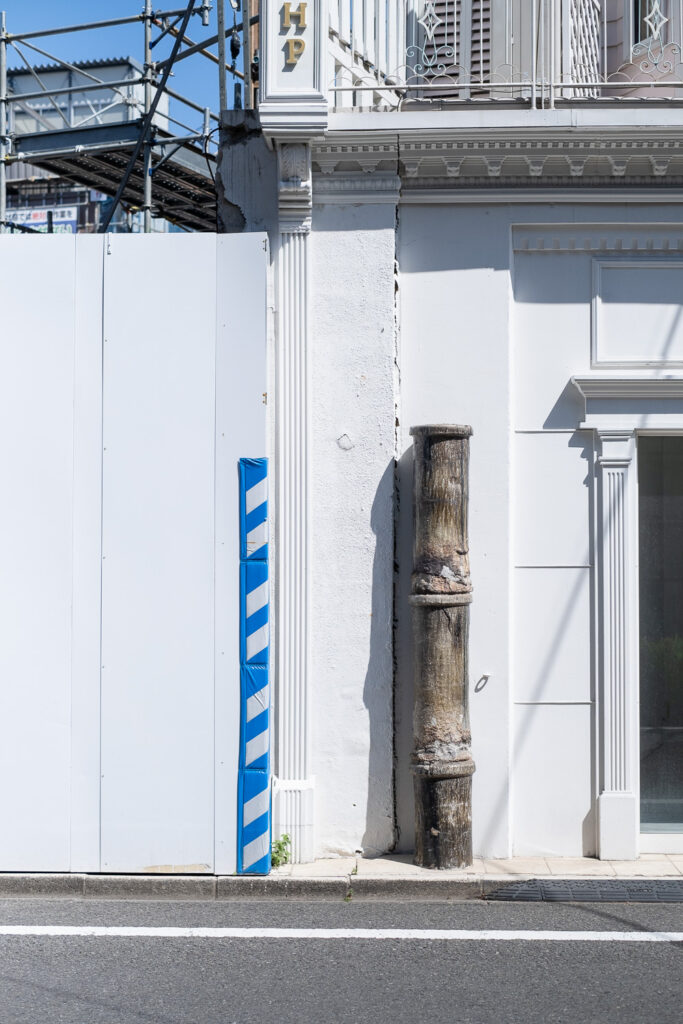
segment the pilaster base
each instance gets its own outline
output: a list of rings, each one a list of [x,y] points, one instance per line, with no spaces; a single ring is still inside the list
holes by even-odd
[[[291,863],[306,863],[315,860],[314,833],[314,779],[298,780],[274,778],[273,783],[273,836],[288,834],[291,840]]]
[[[603,860],[635,860],[638,856],[638,833],[639,809],[635,794],[624,792],[607,792],[601,794],[598,799],[598,857]]]

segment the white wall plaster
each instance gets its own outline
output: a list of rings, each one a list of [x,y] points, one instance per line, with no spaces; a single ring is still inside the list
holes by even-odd
[[[398,714],[397,789],[401,849],[413,849],[412,780],[407,769],[411,744],[412,690],[411,614],[407,602],[411,554],[412,504],[412,456],[408,431],[411,425],[430,423],[464,423],[474,427],[470,453],[470,552],[474,596],[471,608],[470,677],[473,682],[488,673],[488,682],[470,697],[474,757],[477,766],[473,781],[473,840],[475,852],[501,856],[508,855],[509,660],[508,635],[509,523],[505,511],[509,506],[510,474],[509,460],[510,412],[509,322],[510,289],[508,212],[504,211],[423,206],[401,208],[399,256],[401,274],[402,438],[399,560],[401,568],[398,608],[399,634],[397,697]]]
[[[312,246],[311,350],[312,354],[312,604],[313,768],[316,779],[316,844],[318,857],[362,849],[368,856],[388,850],[393,844],[392,743],[392,634],[394,442],[394,289],[395,209],[390,205],[327,205],[314,207]]]
[[[592,251],[513,251],[513,225],[533,225],[534,236],[556,237],[558,221],[576,226],[578,237],[603,237],[606,226],[628,225],[628,237],[647,239],[654,223],[671,221],[670,208],[575,204],[558,208],[547,205],[402,205],[398,233],[401,394],[397,397],[392,330],[394,307],[394,207],[337,205],[316,207],[313,226],[314,578],[313,609],[315,769],[318,781],[318,852],[383,849],[391,844],[391,587],[392,459],[396,401],[400,400],[397,549],[400,571],[397,593],[396,702],[396,785],[399,849],[413,849],[412,778],[408,769],[412,742],[412,632],[408,600],[412,534],[412,460],[409,427],[420,423],[459,422],[473,425],[470,470],[470,547],[474,600],[471,608],[470,697],[474,757],[473,824],[475,853],[491,856],[518,854],[587,855],[596,851],[595,812],[597,798],[595,650],[593,646],[592,436],[576,429],[583,411],[569,377],[591,372]]]

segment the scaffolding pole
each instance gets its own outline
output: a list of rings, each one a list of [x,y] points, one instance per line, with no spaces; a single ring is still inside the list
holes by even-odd
[[[194,10],[194,0],[190,0],[184,13],[180,30],[174,41],[170,59],[164,70],[161,80],[158,84],[144,119],[140,136],[133,150],[128,164],[118,188],[112,204],[105,219],[100,227],[100,233],[106,232],[113,216],[119,204],[139,156],[148,138],[152,123],[158,103],[165,89],[167,80],[190,18]]]
[[[147,126],[152,100],[152,21],[153,17],[152,0],[145,0],[144,17],[144,119]],[[144,153],[143,216],[143,229],[145,233],[151,233],[152,209],[152,128],[150,123],[145,133]]]
[[[6,219],[6,169],[8,145],[7,132],[8,128],[7,105],[7,48],[6,25],[6,15],[3,10],[0,14],[0,232],[4,233],[6,229],[5,223]]]
[[[251,73],[252,49],[251,28],[251,15],[252,5],[251,0],[242,0],[243,8],[243,56],[244,78],[244,108],[250,111],[253,107]]]
[[[218,55],[219,65],[219,117],[227,107],[227,91],[225,61],[226,52],[225,45],[225,0],[217,0]]]

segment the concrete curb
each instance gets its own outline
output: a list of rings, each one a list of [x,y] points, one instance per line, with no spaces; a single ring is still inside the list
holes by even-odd
[[[83,896],[93,898],[137,898],[214,899],[216,895],[216,877],[212,876],[108,875],[85,875]]]
[[[270,876],[220,876],[217,880],[217,898],[226,900],[265,899],[283,900],[290,899],[327,899],[342,900],[348,896],[350,886],[348,876],[342,875],[333,877],[301,878],[286,876],[268,875]]]
[[[349,879],[347,875],[319,878],[297,878],[277,876],[219,876],[64,874],[21,874],[0,873],[0,897],[28,897],[150,899],[234,900],[269,899],[345,899],[349,890]]]
[[[171,899],[237,901],[244,900],[322,900],[397,899],[431,901],[468,901],[481,899],[499,887],[539,878],[531,873],[501,876],[471,875],[459,878],[438,875],[429,878],[391,877],[367,877],[351,874],[308,878],[277,874],[265,876],[225,876],[54,874],[0,873],[0,897],[36,897],[110,899]],[[552,876],[552,882],[576,881],[587,876]],[[622,883],[645,880],[641,874],[631,878],[620,877]],[[594,876],[595,881],[604,881],[603,876]]]
[[[0,896],[43,896],[76,897],[84,895],[84,876],[80,874],[9,874],[1,873],[0,878]]]
[[[466,878],[438,877],[426,879],[404,878],[369,878],[348,874],[320,877],[295,877],[275,874],[266,876],[188,876],[73,874],[2,874],[0,878],[0,897],[28,897],[149,899],[240,900],[268,899],[273,900],[317,900],[387,899],[468,900],[481,898],[485,890],[483,878],[470,876]],[[505,881],[520,881],[520,876]]]
[[[453,900],[464,901],[482,898],[483,892],[482,879],[475,877],[456,879],[448,877],[436,877],[427,879],[415,878],[372,878],[353,876],[349,882],[352,898],[371,899],[404,899],[430,901],[442,901]]]

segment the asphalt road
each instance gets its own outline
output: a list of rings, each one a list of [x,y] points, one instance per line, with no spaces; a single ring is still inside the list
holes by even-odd
[[[683,1018],[683,942],[631,940],[638,934],[683,932],[683,905],[588,905],[386,902],[226,902],[24,899],[0,900],[0,1022],[10,1024],[291,1024],[344,1022],[458,1024],[678,1024]],[[3,935],[3,929],[16,926],[250,929],[249,935],[236,938],[120,935]],[[264,937],[263,929],[369,929],[373,937]],[[445,939],[382,937],[386,930],[444,930]],[[518,939],[453,937],[453,932],[517,932]],[[540,932],[564,933],[560,941],[529,935]],[[623,938],[600,941],[607,931]]]

